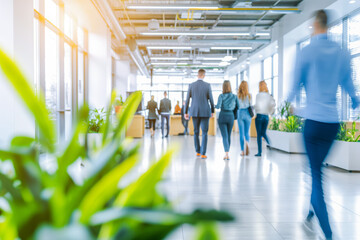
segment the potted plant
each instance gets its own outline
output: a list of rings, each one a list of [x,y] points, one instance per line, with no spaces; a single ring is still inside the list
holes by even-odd
[[[334,145],[329,154],[327,160],[327,164],[344,169],[348,171],[360,171],[360,162],[359,158],[360,154],[360,135],[356,125],[356,121],[353,121],[350,125],[344,122],[340,124],[340,128],[337,136],[337,140],[335,141]]]
[[[123,100],[122,95],[120,95],[118,100],[117,98],[115,101],[115,113],[119,113],[120,112],[122,108],[124,103]]]
[[[105,121],[106,113],[103,108],[99,109],[94,109],[90,110],[88,124],[88,131],[87,135],[88,143],[89,144],[95,147],[100,145],[101,144],[102,136],[102,131],[105,124]]]
[[[0,171],[0,196],[2,200],[0,207],[0,240],[25,239],[45,240],[50,239],[58,240],[63,239],[71,240],[80,239],[84,240],[97,239],[163,239],[176,228],[186,223],[197,227],[199,232],[198,239],[219,239],[213,223],[217,221],[230,221],[234,218],[229,213],[213,210],[198,210],[187,214],[177,213],[164,195],[159,192],[156,187],[170,163],[174,150],[169,150],[144,173],[139,175],[134,181],[119,188],[119,181],[136,166],[139,158],[139,144],[129,144],[130,140],[123,137],[141,100],[141,92],[136,92],[128,98],[123,110],[117,117],[116,124],[113,128],[109,120],[110,111],[106,112],[106,118],[103,128],[103,140],[101,146],[95,154],[86,141],[79,141],[81,133],[86,139],[89,123],[88,119],[89,111],[86,104],[79,112],[71,139],[63,147],[56,143],[56,129],[47,112],[44,100],[39,98],[14,62],[0,50],[0,68],[35,119],[39,132],[39,138],[19,136],[13,138],[8,149],[0,149],[0,160],[10,162],[14,171],[8,174]],[[41,156],[46,156],[53,161],[55,167],[51,170],[44,169],[39,162]],[[81,171],[82,177],[72,173],[74,168],[78,168],[80,159],[88,163]]]
[[[302,131],[303,125],[303,121],[300,117],[290,114],[290,103],[286,102],[279,107],[278,111],[279,117],[277,118],[276,116],[272,118],[267,133],[270,139],[271,143],[271,147],[276,149],[290,153],[305,153],[305,149],[303,141]]]

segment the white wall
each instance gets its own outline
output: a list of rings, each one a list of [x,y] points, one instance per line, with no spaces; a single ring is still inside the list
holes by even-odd
[[[65,6],[78,21],[78,25],[84,28],[88,31],[88,67],[89,93],[89,104],[91,108],[101,108],[108,105],[111,95],[111,80],[112,76],[111,69],[111,33],[103,19],[97,10],[91,2],[87,0],[65,0]]]
[[[0,0],[0,48],[4,50],[15,59],[29,80],[32,85],[33,83],[34,61],[34,56],[33,49],[34,45],[33,28],[33,5],[32,1],[13,0]],[[0,147],[7,146],[12,138],[18,135],[35,136],[35,124],[34,120],[25,107],[17,95],[2,74],[0,72],[0,109],[1,113],[0,124]]]

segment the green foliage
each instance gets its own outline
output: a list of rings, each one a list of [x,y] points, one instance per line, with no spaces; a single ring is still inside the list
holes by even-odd
[[[124,135],[142,98],[141,91],[131,95],[124,104],[123,111],[117,114],[115,127],[111,124],[108,110],[105,121],[102,145],[95,153],[87,143],[87,134],[89,126],[89,110],[86,105],[78,113],[77,122],[69,142],[64,146],[55,143],[55,128],[46,111],[44,101],[36,97],[32,89],[13,61],[0,50],[0,67],[33,115],[39,126],[40,139],[20,136],[13,139],[8,149],[0,150],[0,160],[11,162],[14,174],[0,173],[0,196],[5,204],[0,205],[0,239],[4,240],[23,239],[54,240],[103,239],[162,239],[179,226],[185,223],[200,227],[198,240],[219,239],[213,223],[217,221],[232,221],[233,217],[227,213],[213,210],[207,211],[198,211],[188,214],[179,214],[174,212],[170,202],[157,191],[156,187],[170,163],[174,150],[168,151],[135,181],[121,189],[117,185],[128,172],[136,166],[139,156],[139,145],[132,144]],[[40,160],[43,156],[51,160],[57,166],[52,172],[41,167]],[[79,166],[80,161],[85,162],[80,179],[70,173],[73,168]],[[113,96],[108,109],[111,109],[115,99]]]
[[[281,123],[280,119],[275,118],[277,117],[272,117],[271,122],[269,126],[270,131],[271,130],[280,131],[280,123]]]
[[[273,117],[269,126],[269,129],[272,130],[290,132],[301,132],[303,127],[304,122],[303,121],[300,117],[293,115],[291,109],[291,104],[292,103],[284,101],[286,102],[282,103],[278,109],[278,117]]]
[[[124,103],[122,95],[119,95],[119,99],[116,99],[115,102],[115,106],[122,106]]]
[[[352,142],[360,142],[360,134],[358,134],[359,130],[356,127],[356,121],[353,121],[351,124],[351,128],[349,129],[347,128],[346,123],[342,122],[341,124],[340,122],[340,127],[337,136],[337,140],[341,141]]]
[[[105,123],[105,119],[106,113],[103,108],[101,109],[94,109],[90,111],[90,115],[89,119],[88,130],[89,133],[100,133]]]
[[[278,109],[278,113],[281,119],[285,118],[286,120],[290,115],[291,117],[291,110],[290,112],[291,107],[291,103],[286,101],[284,102],[280,105]]]
[[[301,132],[302,128],[302,122],[300,118],[296,116],[289,116],[284,123],[284,131],[287,132]]]

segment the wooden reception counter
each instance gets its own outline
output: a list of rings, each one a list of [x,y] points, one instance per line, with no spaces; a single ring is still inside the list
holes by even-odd
[[[135,115],[129,127],[126,132],[126,137],[138,138],[142,138],[144,136],[145,128],[145,120],[144,116],[140,115]]]
[[[170,118],[170,133],[169,133],[171,136],[178,135],[182,133],[184,133],[185,129],[182,123],[182,120],[181,115],[171,115]]]
[[[216,136],[216,132],[217,126],[216,127],[217,121],[215,116],[213,117],[211,117],[209,122],[209,126],[208,135]],[[189,131],[190,135],[194,135],[194,128],[192,119],[190,119],[189,123],[188,127],[189,125]],[[201,127],[200,129],[200,135],[202,134]]]

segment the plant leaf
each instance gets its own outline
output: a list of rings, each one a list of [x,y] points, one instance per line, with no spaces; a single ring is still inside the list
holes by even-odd
[[[40,98],[36,96],[32,86],[31,86],[14,61],[8,57],[0,48],[0,67],[3,72],[15,90],[21,98],[28,109],[33,115],[41,133],[40,140],[43,145],[46,146],[49,151],[54,152],[54,145],[56,138],[53,122],[50,119],[45,103],[44,99]]]

